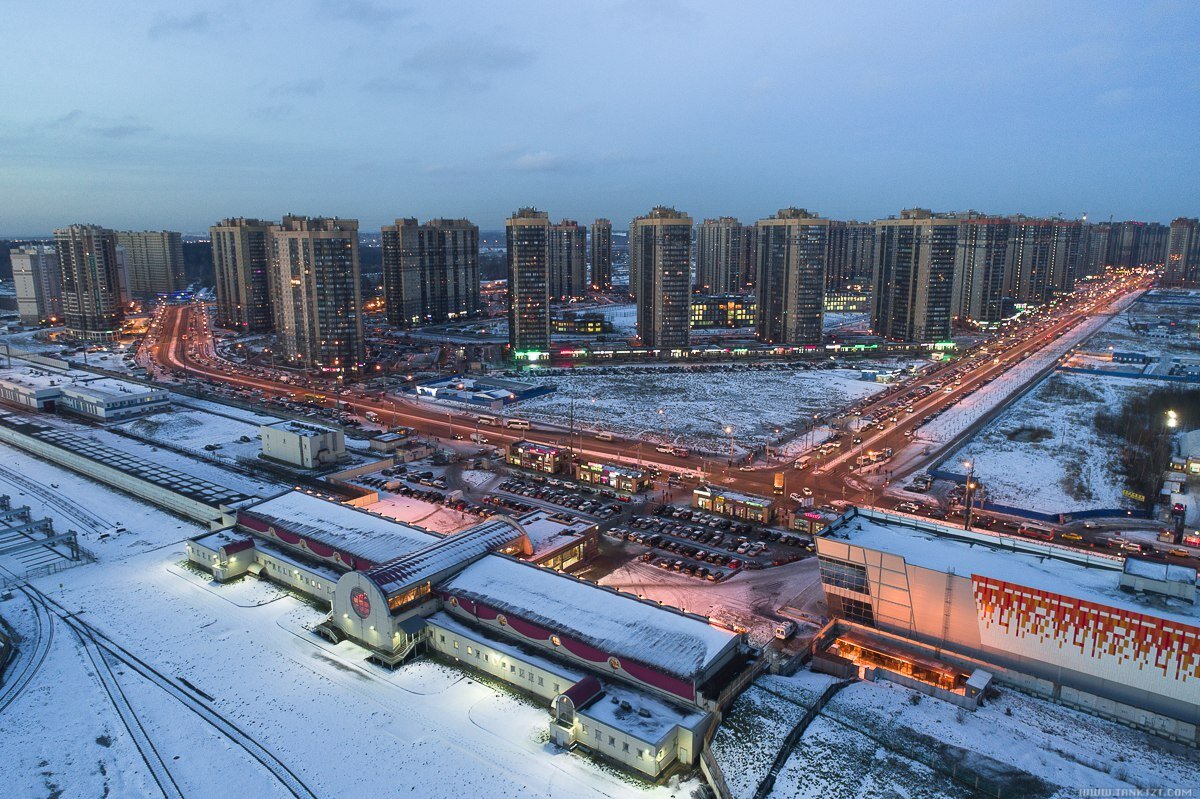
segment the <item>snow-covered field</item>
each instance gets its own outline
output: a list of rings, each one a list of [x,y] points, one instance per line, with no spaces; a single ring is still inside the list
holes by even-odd
[[[210,703],[285,763],[320,796],[519,797],[687,797],[698,783],[653,787],[547,744],[547,710],[444,665],[420,661],[391,673],[365,664],[364,651],[352,645],[331,646],[307,630],[325,615],[290,595],[245,582],[220,587],[183,566],[183,539],[202,529],[13,450],[3,449],[4,461],[40,480],[53,480],[93,511],[123,520],[130,534],[99,544],[100,561],[39,580],[34,584],[168,677],[185,679],[215,698]],[[26,689],[4,713],[3,757],[0,761],[5,796],[112,797],[151,796],[159,792],[77,637],[57,620],[47,658]],[[113,675],[185,797],[284,797],[284,790],[262,766],[156,686],[118,664]],[[0,604],[0,612],[24,634],[33,637],[33,614],[19,592]],[[48,506],[57,526],[78,524],[66,507]],[[17,497],[12,485],[0,489]]]
[[[1096,412],[1118,408],[1128,397],[1151,390],[1160,383],[1150,380],[1055,372],[952,455],[944,469],[962,472],[961,462],[971,461],[991,501],[1042,512],[1056,513],[1095,508],[1116,508],[1121,506],[1122,479],[1118,470],[1118,439],[1101,435],[1093,426]]]
[[[173,410],[143,417],[120,424],[118,428],[144,439],[181,448],[205,457],[237,463],[239,458],[256,458],[261,450],[259,427],[255,424],[200,410]],[[214,450],[205,450],[206,446],[220,447]]]
[[[858,369],[811,370],[730,368],[726,370],[694,370],[604,367],[575,369],[566,374],[539,376],[536,371],[524,373],[521,379],[532,383],[556,385],[555,393],[514,404],[510,412],[526,419],[567,425],[573,401],[576,426],[657,440],[664,438],[686,446],[717,451],[729,450],[725,426],[733,427],[735,442],[741,447],[762,445],[768,436],[776,440],[775,428],[781,428],[785,437],[804,430],[803,420],[840,408],[886,388],[883,384],[859,379]]]
[[[1089,318],[1030,357],[1010,367],[998,379],[978,389],[930,422],[917,429],[916,438],[923,441],[948,442],[1009,397],[1041,370],[1060,358],[1073,347],[1088,339],[1117,318],[1119,311],[1130,306],[1137,295],[1130,294],[1112,304],[1104,313]],[[1088,341],[1089,348],[1095,342]]]

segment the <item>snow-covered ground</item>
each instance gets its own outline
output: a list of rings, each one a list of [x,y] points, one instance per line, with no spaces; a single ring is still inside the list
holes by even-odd
[[[41,480],[53,480],[92,510],[124,521],[131,533],[99,545],[101,560],[36,581],[36,585],[168,677],[185,679],[213,697],[211,705],[246,731],[299,775],[319,796],[522,797],[687,797],[698,783],[651,787],[577,754],[561,752],[547,743],[548,710],[447,666],[421,661],[391,672],[366,665],[364,651],[352,645],[331,646],[307,630],[325,615],[287,593],[244,581],[221,587],[185,567],[182,540],[202,529],[20,453],[4,449],[4,461]],[[0,761],[5,796],[118,797],[155,795],[158,789],[102,686],[81,642],[58,620],[46,660],[25,690],[5,712],[3,757]],[[286,795],[264,768],[160,689],[124,667],[115,666],[115,678],[184,795],[198,799],[229,796],[232,778],[240,796],[273,797]],[[22,594],[0,604],[0,613],[32,639],[34,616]],[[49,506],[57,526],[77,523],[64,508]]]
[[[576,426],[657,440],[664,438],[686,446],[717,451],[729,450],[725,426],[733,427],[735,442],[741,447],[761,447],[769,435],[773,443],[779,438],[774,431],[779,427],[786,438],[805,430],[804,421],[850,404],[885,389],[883,384],[860,379],[859,369],[816,370],[731,368],[696,370],[606,367],[578,369],[541,377],[535,370],[522,374],[522,381],[557,386],[555,393],[510,405],[510,413],[533,420],[567,425],[573,402]]]
[[[1094,508],[1116,508],[1121,506],[1123,482],[1118,469],[1118,438],[1101,435],[1093,425],[1097,412],[1119,408],[1129,397],[1152,390],[1159,382],[1141,379],[1062,373],[1053,374],[981,431],[947,460],[945,469],[963,472],[962,462],[970,460],[991,501],[1052,514]]]
[[[1120,311],[1130,306],[1139,294],[1134,293],[1119,299],[1101,314],[1093,316],[1078,324],[1063,336],[1039,350],[1035,354],[1005,370],[1001,377],[978,389],[930,422],[917,429],[916,440],[947,443],[1009,397],[1036,374],[1064,355],[1068,350],[1086,340],[1111,322]]]
[[[150,415],[119,424],[117,428],[143,439],[177,447],[207,457],[237,463],[239,458],[255,459],[261,451],[258,425],[201,410],[175,410]],[[205,447],[220,447],[206,451]]]

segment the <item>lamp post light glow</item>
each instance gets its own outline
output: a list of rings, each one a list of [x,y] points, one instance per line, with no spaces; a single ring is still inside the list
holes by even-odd
[[[1178,414],[1173,410],[1167,410],[1167,419],[1166,423],[1168,428],[1176,428],[1178,425]]]

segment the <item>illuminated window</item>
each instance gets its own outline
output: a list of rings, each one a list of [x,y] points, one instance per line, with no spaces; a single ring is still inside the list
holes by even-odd
[[[370,601],[366,593],[361,588],[354,588],[350,595],[350,602],[353,610],[360,618],[365,619],[370,615],[371,609]]]

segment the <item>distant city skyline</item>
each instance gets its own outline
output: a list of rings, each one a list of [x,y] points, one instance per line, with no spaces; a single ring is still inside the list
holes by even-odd
[[[195,234],[227,216],[278,218],[289,213],[351,217],[371,232],[401,216],[468,218],[485,230],[500,230],[513,208],[534,204],[558,219],[612,218],[616,230],[655,204],[686,208],[695,220],[726,215],[753,222],[789,205],[817,208],[830,219],[878,219],[912,206],[952,210],[1160,221],[1194,214],[1200,175],[1200,69],[1193,44],[1200,36],[1200,7],[1184,2],[1007,3],[981,9],[947,2],[920,9],[881,3],[846,6],[768,3],[737,10],[726,4],[664,0],[573,8],[533,1],[516,17],[503,6],[403,7],[384,2],[315,0],[290,6],[128,5],[107,15],[87,15],[68,5],[20,4],[5,11],[10,36],[0,58],[6,76],[0,96],[9,112],[0,126],[0,236],[45,235],[64,225],[90,221],[113,229],[172,229]]]

